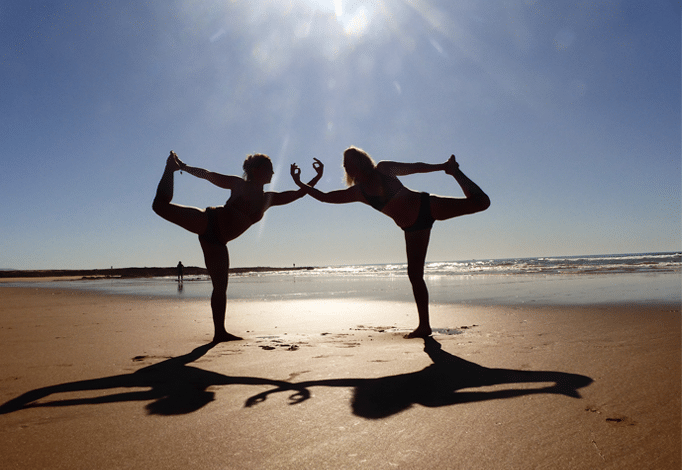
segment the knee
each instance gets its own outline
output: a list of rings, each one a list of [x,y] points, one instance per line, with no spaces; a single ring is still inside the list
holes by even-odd
[[[490,207],[491,203],[490,198],[485,194],[483,194],[480,199],[479,202],[479,211],[484,211],[488,209]]]
[[[158,215],[162,215],[163,209],[167,206],[167,202],[162,200],[163,199],[158,196],[156,196],[153,201],[152,206],[153,211]]]
[[[223,310],[227,304],[227,296],[225,290],[218,289],[214,289],[211,296],[211,305],[213,309],[218,308],[218,310]]]
[[[412,285],[418,284],[420,283],[424,283],[424,272],[423,268],[408,268],[407,273],[410,281]]]
[[[218,283],[214,282],[213,284],[213,288],[212,295],[216,297],[226,297],[227,287],[228,287],[227,283],[223,283],[219,282]]]
[[[227,280],[219,279],[212,279],[212,285],[213,289],[212,296],[219,296],[226,297],[227,287],[228,289],[228,284]]]

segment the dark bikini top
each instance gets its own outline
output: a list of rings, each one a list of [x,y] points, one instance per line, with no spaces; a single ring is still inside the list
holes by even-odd
[[[398,192],[402,189],[402,185],[397,178],[393,178],[378,171],[381,181],[381,195],[373,195],[367,194],[363,189],[361,184],[360,186],[360,190],[363,196],[372,207],[381,212],[383,209]]]

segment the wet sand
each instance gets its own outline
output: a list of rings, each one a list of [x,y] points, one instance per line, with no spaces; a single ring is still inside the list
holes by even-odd
[[[679,469],[681,464],[681,332],[679,304],[651,303],[551,306],[472,306],[442,305],[432,306],[433,339],[404,340],[401,336],[416,325],[415,307],[411,302],[371,301],[350,298],[229,302],[228,331],[245,337],[243,341],[209,345],[212,334],[208,300],[176,301],[27,287],[0,287],[0,449],[4,468],[200,468],[217,469],[304,468],[525,469],[529,468],[622,469]]]

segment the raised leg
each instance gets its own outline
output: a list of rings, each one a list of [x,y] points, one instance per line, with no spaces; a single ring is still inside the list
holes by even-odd
[[[414,298],[417,306],[419,321],[418,327],[413,331],[405,336],[405,338],[423,338],[428,336],[432,333],[429,317],[429,296],[427,287],[424,278],[424,267],[430,236],[431,229],[425,229],[412,232],[405,232],[405,236],[408,267],[408,277],[412,286]]]
[[[202,240],[201,244],[207,269],[212,282],[213,291],[211,297],[211,305],[214,328],[214,337],[212,343],[229,341],[240,340],[243,339],[227,332],[225,328],[225,322],[227,303],[227,295],[229,264],[229,256],[227,248],[225,245],[204,242]]]
[[[462,215],[471,214],[486,210],[490,205],[490,199],[484,192],[459,169],[459,165],[456,161],[453,154],[447,162],[446,174],[452,175],[464,192],[465,198],[456,198],[436,196],[431,196],[431,208],[432,216],[437,220],[445,220]]]
[[[200,234],[205,232],[207,225],[207,217],[204,210],[193,207],[184,206],[171,203],[173,197],[174,187],[174,172],[180,169],[175,155],[172,151],[166,162],[166,166],[164,172],[157,188],[156,195],[152,207],[155,213],[168,221],[180,226],[193,233]]]

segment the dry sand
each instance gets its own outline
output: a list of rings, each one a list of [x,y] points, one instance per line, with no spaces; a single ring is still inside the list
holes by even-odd
[[[208,301],[168,301],[47,289],[0,287],[0,450],[3,468],[291,469],[393,469],[680,469],[681,460],[681,329],[679,305],[608,305],[589,307],[491,307],[433,306],[432,324],[439,329],[431,340],[406,340],[401,337],[417,321],[413,303],[364,302],[348,299],[229,303],[228,331],[246,337],[243,341],[207,346],[212,334]]]

